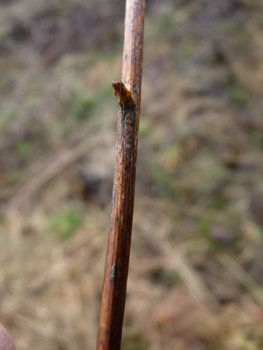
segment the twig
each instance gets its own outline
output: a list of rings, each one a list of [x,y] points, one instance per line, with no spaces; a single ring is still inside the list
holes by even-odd
[[[145,0],[126,0],[125,28],[122,75],[122,81],[118,82],[112,83],[119,105],[115,167],[115,172],[110,226],[102,296],[97,343],[97,350],[120,350],[125,300],[131,239],[133,212],[136,166],[141,93],[141,84],[143,41],[144,10]]]

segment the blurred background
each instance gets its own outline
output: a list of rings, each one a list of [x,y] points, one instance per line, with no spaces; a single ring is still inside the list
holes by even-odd
[[[133,235],[122,346],[123,350],[253,350],[263,348],[263,176],[263,117],[263,5],[261,0],[146,0],[145,35],[141,115]],[[79,350],[95,348],[110,212],[116,136],[117,104],[110,82],[120,80],[123,38],[125,0],[0,0],[0,264],[0,321],[8,328],[20,350]]]

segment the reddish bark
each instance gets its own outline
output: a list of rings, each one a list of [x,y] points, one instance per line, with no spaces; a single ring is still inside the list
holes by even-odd
[[[101,305],[99,326],[97,344],[97,350],[119,350],[121,345],[121,340],[127,281],[131,240],[133,214],[138,136],[141,96],[141,84],[143,41],[144,10],[145,0],[127,0],[126,5],[125,27],[122,74],[122,81],[112,83],[119,105],[119,109],[117,127],[117,138],[113,195],[110,226]]]

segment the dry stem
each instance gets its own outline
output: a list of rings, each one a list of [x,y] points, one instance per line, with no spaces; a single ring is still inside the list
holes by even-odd
[[[100,317],[97,344],[97,350],[119,350],[121,345],[121,340],[128,270],[130,250],[132,226],[136,168],[141,92],[142,57],[143,37],[144,11],[144,0],[133,1],[127,0],[126,5],[125,28],[122,75],[122,81],[113,83],[114,92],[117,98],[119,105],[115,167],[115,171],[111,217],[109,236],[104,278]]]

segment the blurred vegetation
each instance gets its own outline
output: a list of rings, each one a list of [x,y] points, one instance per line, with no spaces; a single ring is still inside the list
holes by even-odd
[[[48,231],[58,236],[61,240],[65,240],[69,238],[74,232],[83,222],[83,214],[81,213],[79,208],[69,208],[65,207],[52,214],[49,218],[47,222]]]
[[[222,0],[215,2],[204,0],[148,0],[146,6],[142,100],[133,235],[122,348],[126,350],[160,349],[199,350],[213,349],[218,350],[261,349],[263,342],[263,271],[262,266],[263,190],[262,53],[262,2],[257,0]],[[117,104],[110,82],[120,80],[123,36],[124,0],[97,1],[69,0],[65,1],[0,0],[0,150],[0,230],[1,288],[0,321],[8,327],[19,349],[64,350],[95,349],[95,344],[111,202],[116,132]]]

